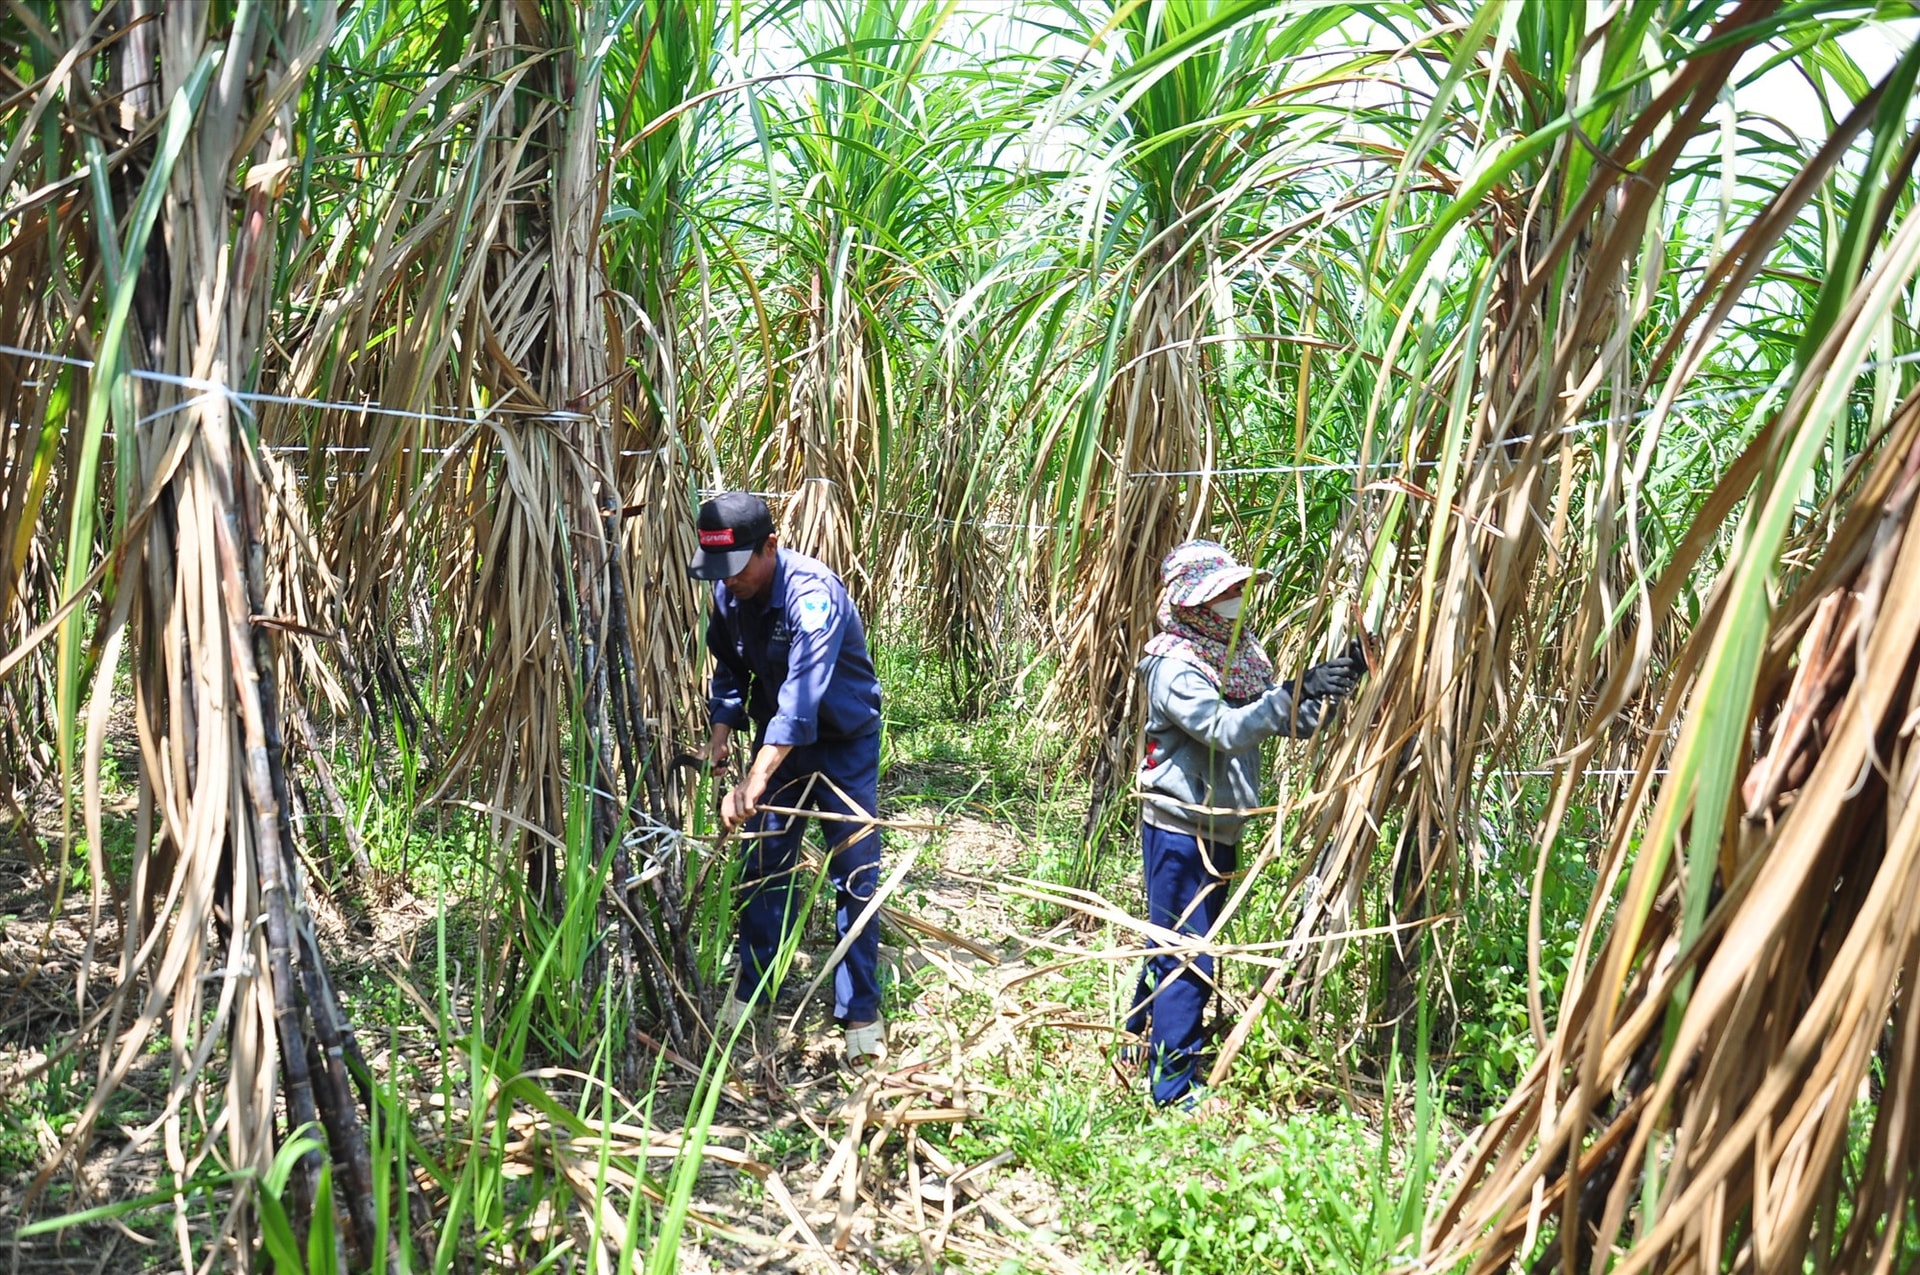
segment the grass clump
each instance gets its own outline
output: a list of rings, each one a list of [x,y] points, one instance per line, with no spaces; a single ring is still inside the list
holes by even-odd
[[[1051,1228],[1073,1236],[1092,1254],[1123,1263],[1145,1256],[1173,1275],[1206,1275],[1256,1271],[1313,1273],[1372,1270],[1377,1249],[1374,1202],[1392,1171],[1382,1154],[1381,1136],[1359,1115],[1343,1110],[1309,1110],[1274,1116],[1253,1109],[1233,1118],[1241,1132],[1229,1138],[1220,1122],[1180,1112],[1160,1112],[1071,1083],[998,1101],[982,1122],[955,1139],[956,1149],[970,1161],[1007,1153],[1059,1192],[1062,1207]]]

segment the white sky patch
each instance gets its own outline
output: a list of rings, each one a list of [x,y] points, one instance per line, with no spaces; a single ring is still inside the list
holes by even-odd
[[[1748,86],[1735,90],[1738,110],[1772,117],[1802,141],[1816,142],[1827,135],[1828,125],[1821,101],[1804,68],[1785,64],[1772,68]],[[1920,18],[1889,22],[1871,21],[1838,37],[1836,44],[1856,63],[1870,85],[1879,83],[1920,35]],[[1734,78],[1736,83],[1766,61],[1767,49],[1748,52]]]

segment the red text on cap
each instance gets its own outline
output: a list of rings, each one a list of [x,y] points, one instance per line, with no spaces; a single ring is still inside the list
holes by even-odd
[[[735,543],[735,534],[732,528],[713,529],[699,529],[698,534],[699,543],[704,548],[732,547]]]

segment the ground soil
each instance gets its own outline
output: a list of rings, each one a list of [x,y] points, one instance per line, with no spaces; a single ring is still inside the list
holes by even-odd
[[[58,1051],[83,1021],[76,1001],[83,965],[87,970],[86,1006],[90,1015],[99,1008],[116,974],[119,936],[117,905],[111,896],[99,901],[101,925],[92,927],[95,902],[84,888],[57,891],[55,863],[36,868],[22,858],[0,855],[0,1102],[27,1092],[43,1095],[44,1105],[58,1112],[79,1106],[93,1085],[98,1053],[86,1048],[49,1062],[48,1051]],[[36,1197],[33,1190],[43,1163],[57,1151],[63,1126],[11,1127],[0,1153],[0,1264],[10,1271],[102,1271],[141,1268],[138,1251],[155,1239],[109,1223],[24,1239],[15,1234],[14,1221],[65,1213],[110,1201],[133,1198],[151,1191],[165,1163],[157,1140],[138,1133],[163,1106],[168,1084],[166,1055],[153,1052],[140,1058],[107,1107],[97,1133],[80,1164],[53,1177]],[[44,1097],[49,1075],[56,1077],[62,1096]],[[90,952],[85,937],[91,931],[101,936]]]
[[[887,872],[911,858],[882,954],[890,979],[913,993],[889,1025],[889,1058],[876,1067],[850,1067],[827,1009],[830,986],[800,1004],[799,988],[810,982],[833,944],[829,919],[817,917],[779,1008],[779,1027],[761,1026],[737,1053],[712,1144],[752,1162],[747,1172],[715,1160],[703,1171],[682,1252],[682,1270],[900,1271],[995,1268],[1008,1257],[1033,1269],[1074,1270],[1080,1237],[1064,1232],[1063,1202],[1049,1185],[1015,1164],[956,1164],[949,1134],[994,1097],[989,1061],[1026,1048],[1035,1025],[1055,1024],[1096,1069],[1113,1047],[1107,1026],[1045,999],[1045,980],[1008,985],[1031,970],[1034,909],[1007,884],[1034,859],[1018,830],[982,817],[910,808],[887,812],[899,821],[932,825],[889,833]],[[180,1250],[162,1213],[21,1239],[14,1223],[153,1192],[166,1166],[157,1138],[140,1134],[165,1102],[168,1058],[157,1050],[135,1067],[77,1168],[66,1168],[30,1203],[39,1164],[58,1148],[59,1118],[0,1163],[0,1266],[12,1271],[69,1272],[177,1268]],[[10,845],[0,857],[0,1098],[17,1103],[46,1081],[46,1057],[81,1021],[74,998],[89,931],[101,937],[91,954],[88,1003],[96,1006],[117,969],[119,925],[110,895],[95,926],[86,891],[55,892],[55,865],[29,862]],[[315,915],[336,976],[345,986],[398,988],[429,1019],[433,981],[415,963],[436,914],[432,904],[389,886],[377,908],[314,897]],[[374,1071],[389,1075],[397,1052],[430,1067],[433,1033],[386,1026],[362,1033]],[[667,1125],[691,1095],[690,1068],[670,1068],[655,1107]],[[68,1087],[89,1088],[98,1058],[90,1053],[57,1073]],[[1063,921],[1036,937],[1067,948],[1090,940]]]

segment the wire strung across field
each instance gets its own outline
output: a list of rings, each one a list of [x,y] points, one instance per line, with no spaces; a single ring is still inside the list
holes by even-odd
[[[224,396],[251,417],[250,404],[344,412],[434,423],[483,424],[493,417],[512,414],[537,420],[582,421],[595,419],[588,414],[548,409],[496,407],[466,411],[438,404],[422,410],[393,408],[370,402],[354,402],[239,390],[220,382],[135,368],[126,372],[137,379],[199,391],[196,397],[159,409],[136,421],[136,427],[198,404],[210,395]],[[1323,461],[1204,469],[1129,471],[1127,481],[1155,478],[1225,478],[1298,474],[1385,472],[1438,466],[1436,458],[1411,461],[1385,459],[1362,462]],[[897,509],[883,509],[880,514],[941,525],[1041,533],[1061,530],[1066,524],[949,518]],[[1698,395],[1669,405],[1669,412],[1746,400],[1778,392],[1778,383],[1764,387],[1731,389]],[[0,343],[0,354],[93,370],[94,360]],[[374,449],[368,446],[277,444],[262,449],[277,454],[371,455]],[[1643,419],[1655,413],[1652,407],[1565,427],[1557,433],[1570,436]],[[1855,375],[1920,362],[1920,351],[1862,363]],[[392,450],[399,453],[440,456],[458,454],[460,447],[401,447]],[[751,492],[765,500],[786,500],[799,495],[797,490]],[[653,455],[668,449],[624,449],[615,454],[623,458]],[[1533,441],[1533,434],[1497,441],[1492,446],[1505,447]],[[814,476],[801,483],[834,483],[832,479]],[[699,495],[709,498],[723,489],[700,488]],[[9,431],[23,430],[22,422],[9,422]]]
[[[1519,769],[1497,768],[1487,773],[1494,775],[1513,777],[1551,777],[1565,774],[1564,769]],[[1629,768],[1607,768],[1591,770],[1582,770],[1581,778],[1628,778],[1636,776],[1639,772]],[[1671,773],[1667,768],[1659,768],[1650,773],[1657,777]]]
[[[1351,463],[1304,464],[1173,471],[1132,471],[1128,478],[1244,476],[1314,472],[1357,471],[1368,468],[1397,469],[1408,463],[1396,460],[1383,460],[1365,464]],[[1714,391],[1675,401],[1667,410],[1673,412],[1752,399],[1773,393],[1783,387],[1776,383],[1763,387],[1747,387]],[[1620,424],[1628,424],[1654,415],[1656,408],[1644,408],[1566,427],[1556,432],[1564,438]],[[1856,376],[1883,369],[1920,362],[1920,351],[1862,363],[1856,370]],[[1533,441],[1535,434],[1497,440],[1489,445],[1495,447],[1514,446]],[[1410,467],[1421,468],[1438,465],[1437,459],[1410,462]]]
[[[329,410],[440,423],[463,424],[484,423],[493,416],[511,414],[547,420],[585,421],[595,419],[586,413],[527,408],[497,407],[468,411],[436,405],[432,410],[390,408],[376,403],[323,399],[241,390],[221,382],[131,367],[125,374],[143,381],[199,391],[199,397],[172,405],[145,419],[150,420],[171,411],[184,410],[210,394],[225,397],[251,416],[250,404]],[[94,370],[95,360],[1,344],[0,354],[51,362],[86,370]]]

